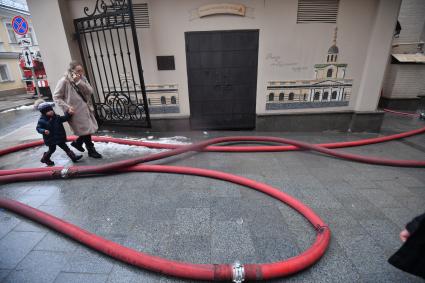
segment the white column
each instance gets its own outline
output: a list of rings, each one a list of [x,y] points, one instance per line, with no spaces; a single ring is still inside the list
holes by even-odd
[[[388,62],[394,30],[398,16],[401,0],[380,0],[377,9],[374,25],[370,37],[365,65],[363,71],[357,99],[355,106],[355,111],[375,111],[379,100],[382,85],[386,66]]]
[[[61,78],[65,72],[71,59],[71,54],[66,35],[59,6],[58,0],[26,0],[31,14],[31,18],[36,32],[41,54],[49,83],[53,92],[57,82]]]

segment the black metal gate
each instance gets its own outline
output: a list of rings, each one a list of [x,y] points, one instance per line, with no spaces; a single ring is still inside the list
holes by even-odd
[[[100,122],[151,127],[142,68],[131,0],[97,0],[92,12],[89,8],[85,7],[84,12],[87,17],[75,19],[74,25],[84,66],[89,79],[95,89],[93,97],[97,117]]]

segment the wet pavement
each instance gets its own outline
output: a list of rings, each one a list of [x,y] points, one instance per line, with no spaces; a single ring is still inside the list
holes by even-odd
[[[29,123],[37,123],[40,113],[30,108],[24,110],[10,111],[0,113],[0,136],[2,136],[10,133]]]
[[[0,95],[0,112],[6,111],[11,109],[25,105],[29,105],[33,104],[36,99],[30,95],[26,94],[27,93],[23,93],[21,94],[4,94]]]
[[[316,233],[309,223],[296,212],[275,200],[256,191],[226,182],[200,177],[153,173],[128,173],[101,177],[9,184],[0,186],[0,196],[9,197],[38,208],[106,238],[135,249],[166,258],[197,263],[232,263],[236,260],[246,263],[271,262],[294,256],[311,246]],[[398,270],[387,263],[387,259],[400,245],[398,233],[412,217],[425,211],[425,176],[423,168],[401,168],[369,165],[351,162],[305,151],[301,152],[262,153],[191,153],[155,162],[159,164],[180,165],[212,169],[240,175],[269,184],[297,198],[309,206],[330,226],[332,237],[329,249],[321,260],[309,269],[288,278],[275,280],[271,282],[424,282]],[[7,211],[0,209],[0,282],[194,282],[159,275],[123,264],[89,249],[59,234]],[[342,141],[373,137],[378,134],[326,132],[322,133],[234,132],[200,132],[158,133],[116,130],[102,131],[98,134],[120,137],[143,138],[153,141],[168,137],[165,142],[188,143],[219,136],[242,135],[266,135],[286,137],[317,143],[335,141]],[[425,139],[423,134],[403,140],[342,150],[347,152],[398,159],[425,160]],[[85,153],[80,165],[101,164],[156,152],[148,148],[98,143],[97,147],[104,156],[102,160],[89,159]],[[40,166],[39,160],[45,148],[39,147],[0,157],[0,169]],[[424,127],[425,123],[416,119],[387,115],[383,127],[386,134]],[[35,126],[31,123],[16,132],[16,140],[20,143],[35,138],[29,131]],[[65,154],[58,148],[52,159],[59,165],[72,165]],[[0,142],[2,147],[11,145],[12,137],[6,135]]]

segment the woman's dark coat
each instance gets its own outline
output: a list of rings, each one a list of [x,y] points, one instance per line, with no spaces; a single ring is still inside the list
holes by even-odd
[[[389,263],[400,269],[404,271],[421,277],[425,279],[425,213],[413,219],[406,227],[410,234],[408,238],[401,248],[389,259]]]

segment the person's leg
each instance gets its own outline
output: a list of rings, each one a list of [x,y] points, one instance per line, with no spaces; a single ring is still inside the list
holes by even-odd
[[[92,141],[91,135],[85,135],[84,138],[84,142],[86,146],[86,148],[93,147],[94,145],[94,143]]]
[[[85,150],[82,146],[86,136],[79,136],[75,141],[71,142],[71,146],[72,146],[81,152],[84,152]]]
[[[89,157],[96,158],[102,158],[102,155],[97,152],[94,146],[94,144],[91,139],[91,135],[87,135],[86,137],[85,135],[85,140],[84,140],[86,147],[87,148]]]
[[[58,144],[59,147],[65,151],[65,152],[70,158],[73,162],[77,162],[78,160],[82,158],[82,155],[77,155],[68,147],[66,143],[65,143]]]
[[[50,159],[51,155],[55,152],[56,148],[56,145],[50,145],[48,151],[43,153],[43,155],[40,161],[40,162],[44,163],[49,166],[54,166],[54,162]]]

